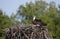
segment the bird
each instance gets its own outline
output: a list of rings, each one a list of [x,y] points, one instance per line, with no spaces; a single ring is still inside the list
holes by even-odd
[[[32,24],[33,23],[35,25],[46,26],[47,24],[43,22],[42,21],[41,19],[37,19],[36,16],[33,16]]]

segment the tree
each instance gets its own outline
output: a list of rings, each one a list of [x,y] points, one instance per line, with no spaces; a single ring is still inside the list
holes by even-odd
[[[4,15],[2,10],[0,10],[0,33],[1,35],[0,36],[4,36],[4,32],[5,28],[9,27],[12,23],[11,19],[6,15]]]
[[[26,6],[21,5],[19,6],[19,9],[17,13],[19,16],[22,16],[22,23],[29,23],[29,24],[31,23],[32,24],[31,20],[32,21],[32,17],[33,17],[33,15],[35,15],[37,19],[41,19],[43,22],[47,23],[47,27],[49,29],[49,32],[52,34],[52,36],[54,39],[60,39],[60,37],[59,36],[60,36],[59,32],[60,32],[60,29],[59,29],[60,27],[59,26],[60,26],[60,20],[59,20],[60,19],[58,15],[58,10],[56,6],[56,3],[52,1],[52,2],[49,3],[49,4],[46,2],[45,1],[42,1],[42,0],[40,1],[40,0],[35,2],[35,3],[30,2],[30,3],[26,3]],[[59,35],[58,34],[59,34]]]
[[[18,14],[22,16],[22,18],[24,18],[24,19],[22,19],[22,22],[24,22],[24,23],[26,22],[27,24],[28,22],[31,23],[32,20],[32,18],[34,14],[36,16],[37,19],[40,18],[40,16],[43,12],[44,11],[47,5],[47,3],[45,1],[36,1],[36,3],[35,4],[31,2],[29,4],[28,3],[26,3],[26,7],[22,5],[21,4],[18,11]],[[24,21],[25,21],[25,22]]]

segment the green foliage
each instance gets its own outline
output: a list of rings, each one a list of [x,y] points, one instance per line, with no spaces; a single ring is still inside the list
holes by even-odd
[[[37,19],[41,19],[43,22],[47,23],[47,27],[53,38],[54,39],[60,39],[60,7],[59,5],[59,10],[57,9],[56,4],[55,2],[51,2],[48,4],[47,2],[40,0],[36,1],[34,2],[36,3],[29,2],[31,3],[26,3],[26,6],[21,5],[19,6],[19,10],[18,10],[16,15],[12,14],[11,17],[8,17],[8,16],[4,14],[2,10],[0,10],[0,33],[2,33],[3,35],[3,37],[0,37],[0,39],[4,39],[4,33],[4,29],[8,27],[12,24],[19,24],[19,22],[17,18],[19,16],[20,17],[22,18],[20,18],[22,23],[28,24],[32,24],[32,19],[34,15],[35,15]]]
[[[1,35],[0,36],[3,36],[1,37],[0,38],[1,39],[2,39],[2,38],[5,34],[4,35],[5,30],[4,32],[5,28],[9,27],[12,23],[11,19],[6,15],[4,14],[2,10],[0,10],[0,31]]]
[[[60,12],[58,12],[58,10],[56,6],[56,3],[54,2],[53,1],[48,4],[47,2],[40,0],[42,1],[38,0],[40,1],[36,1],[35,3],[29,2],[31,3],[26,3],[26,6],[20,5],[19,9],[17,13],[18,15],[22,16],[22,23],[28,23],[26,24],[31,23],[33,15],[34,16],[35,15],[37,19],[41,19],[43,22],[47,23],[47,27],[49,31],[54,39],[60,39],[60,33],[59,35],[60,31],[60,18],[59,14]]]
[[[25,17],[24,21],[25,19],[26,21],[26,19],[30,21],[29,24],[31,21],[34,14],[38,20],[39,19],[41,14],[42,14],[45,9],[47,5],[48,4],[44,1],[36,1],[36,3],[35,4],[31,2],[30,3],[26,3],[26,6],[20,5],[18,12],[18,15],[19,13],[22,17],[23,19]],[[44,4],[44,5],[43,6],[43,4]],[[27,22],[28,22],[28,21],[27,20]]]

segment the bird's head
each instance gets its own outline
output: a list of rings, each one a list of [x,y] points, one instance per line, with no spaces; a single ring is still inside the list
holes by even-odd
[[[36,18],[36,16],[33,16],[33,22]]]

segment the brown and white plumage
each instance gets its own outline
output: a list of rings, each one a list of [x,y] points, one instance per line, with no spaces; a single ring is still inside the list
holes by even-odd
[[[43,21],[42,23],[42,20],[38,19],[36,19],[36,16],[33,16],[33,21],[31,22],[35,25],[37,25],[37,24],[42,26],[46,26],[47,24],[46,25]]]

